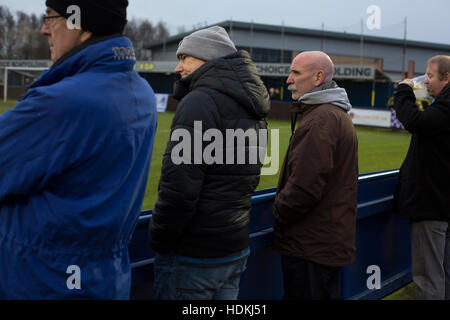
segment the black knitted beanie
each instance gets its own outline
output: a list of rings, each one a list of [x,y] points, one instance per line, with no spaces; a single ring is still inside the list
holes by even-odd
[[[127,14],[128,0],[46,0],[46,6],[51,8],[64,17],[68,18],[73,14],[67,10],[70,6],[75,5],[79,7],[81,12],[81,27],[83,30],[90,31],[99,36],[122,33],[127,23]]]

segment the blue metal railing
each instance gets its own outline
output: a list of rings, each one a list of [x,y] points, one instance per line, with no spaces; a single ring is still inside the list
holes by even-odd
[[[398,170],[377,172],[359,176],[358,195],[358,210],[356,236],[357,257],[353,264],[342,269],[342,295],[344,299],[378,299],[405,285],[411,281],[410,253],[408,227],[408,220],[399,218],[392,211],[392,199],[398,176]],[[282,299],[283,290],[280,257],[272,248],[272,205],[275,198],[276,189],[267,189],[255,192],[252,198],[251,222],[249,226],[251,254],[249,258],[246,271],[241,278],[241,282],[239,299]],[[153,254],[148,242],[148,225],[151,215],[151,211],[145,211],[141,215],[130,245],[130,254],[132,265],[132,298],[151,298],[151,290],[153,282]],[[371,274],[367,273],[367,268],[374,265],[378,266],[381,272],[381,289],[368,289],[367,281]]]

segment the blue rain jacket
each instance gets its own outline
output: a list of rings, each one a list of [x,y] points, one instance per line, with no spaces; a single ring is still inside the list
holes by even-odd
[[[157,122],[156,104],[153,89],[134,70],[135,58],[130,40],[122,35],[93,42],[67,57],[42,74],[14,109],[0,115],[0,299],[129,299],[131,272],[127,248],[139,216],[146,187]]]

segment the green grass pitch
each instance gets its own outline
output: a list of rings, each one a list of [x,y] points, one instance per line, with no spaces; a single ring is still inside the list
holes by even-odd
[[[410,140],[410,134],[402,131],[396,131],[361,127],[357,127],[358,142],[359,170],[360,174],[365,173],[399,168],[406,155]],[[168,112],[158,114],[158,127],[155,140],[152,160],[146,193],[143,205],[143,210],[148,210],[153,208],[157,198],[157,190],[161,172],[162,158],[168,140],[170,136],[170,128],[174,113]],[[289,121],[268,120],[269,129],[279,129],[279,169],[277,174],[269,176],[261,176],[260,183],[257,190],[272,188],[276,187],[284,156],[288,146],[291,130]],[[9,100],[6,102],[0,101],[0,114],[9,109],[13,108],[17,101]],[[270,140],[268,150],[270,157]]]
[[[410,135],[405,132],[371,128],[357,127],[359,166],[359,170],[360,174],[365,173],[399,168],[406,154],[410,140]],[[170,134],[170,127],[174,113],[160,113],[158,116],[158,129],[156,134],[149,180],[143,206],[145,210],[153,208],[157,198],[157,190],[162,164],[162,157],[166,147]],[[272,188],[276,187],[283,160],[288,146],[291,133],[290,122],[268,119],[269,129],[278,129],[280,150],[279,155],[279,169],[277,175],[267,176],[261,176],[260,183],[257,190]],[[270,140],[268,148],[270,154]]]

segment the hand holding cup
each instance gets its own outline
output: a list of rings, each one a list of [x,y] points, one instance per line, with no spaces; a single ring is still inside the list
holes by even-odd
[[[406,84],[410,86],[412,88],[414,88],[414,81],[413,83],[412,79],[404,79],[403,81],[399,82],[399,86],[401,84]]]

